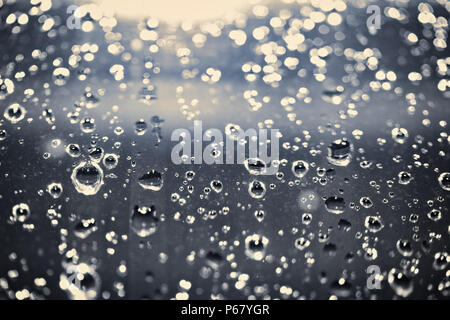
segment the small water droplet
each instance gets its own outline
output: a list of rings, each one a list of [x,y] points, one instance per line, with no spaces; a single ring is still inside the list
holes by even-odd
[[[266,187],[264,183],[260,181],[256,180],[253,180],[249,185],[248,191],[251,197],[256,199],[260,199],[263,198],[266,192]]]
[[[29,207],[28,204],[23,203],[19,203],[19,204],[14,205],[12,209],[12,216],[14,221],[17,221],[22,223],[29,219],[31,212]]]
[[[400,144],[404,144],[409,136],[408,131],[404,128],[395,128],[391,130],[392,137],[394,140],[396,142]]]
[[[384,225],[382,222],[380,217],[376,216],[368,216],[365,218],[365,222],[364,224],[365,226],[370,232],[375,233],[380,231],[384,226]]]
[[[353,151],[353,147],[351,143],[347,139],[343,138],[344,139],[339,139],[332,142],[332,143],[328,148],[328,154],[327,159],[330,164],[338,166],[347,166],[351,161],[352,157],[351,152]]]
[[[412,293],[414,288],[414,284],[412,278],[408,276],[403,272],[395,268],[392,268],[389,273],[388,276],[388,282],[391,287],[397,295],[403,297],[407,297]]]

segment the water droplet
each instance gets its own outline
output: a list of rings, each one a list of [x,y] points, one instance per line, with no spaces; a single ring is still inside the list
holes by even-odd
[[[55,199],[59,198],[61,195],[63,191],[63,187],[62,187],[61,183],[52,183],[47,186],[47,192]]]
[[[294,161],[292,164],[291,170],[295,177],[300,178],[301,178],[306,175],[309,170],[309,165],[306,161],[300,160],[296,160],[298,161]]]
[[[223,185],[221,181],[219,180],[215,180],[211,181],[210,185],[212,190],[216,192],[216,193],[220,193],[222,191],[223,187]]]
[[[303,237],[299,237],[301,238],[297,238],[294,243],[296,249],[300,250],[301,251],[305,249],[310,246],[310,240],[307,239]]]
[[[4,141],[6,139],[7,135],[7,134],[6,130],[2,129],[0,131],[0,141]]]
[[[66,68],[62,67],[57,67],[53,72],[52,78],[54,83],[59,86],[62,86],[66,84],[68,79],[70,76],[70,70]]]
[[[6,97],[14,92],[14,82],[9,79],[2,79],[0,75],[0,100],[4,100]]]
[[[260,181],[256,180],[253,180],[249,185],[248,191],[251,197],[256,199],[260,199],[263,198],[266,192],[266,187],[264,183]]]
[[[254,215],[258,222],[262,222],[264,219],[265,215],[265,211],[263,210],[255,210],[254,213]]]
[[[89,109],[97,107],[99,103],[99,99],[93,94],[89,87],[84,94],[84,99],[86,108]]]
[[[395,128],[391,130],[392,137],[394,140],[396,142],[400,144],[404,144],[409,136],[408,132],[406,129],[402,128]]]
[[[96,222],[94,218],[89,218],[91,219],[83,219],[76,224],[74,230],[74,232],[75,236],[81,239],[85,239],[94,232],[98,229],[96,225]]]
[[[446,191],[450,191],[450,173],[448,172],[443,172],[438,178],[439,185],[440,185],[442,189]]]
[[[91,117],[84,117],[80,122],[80,127],[83,133],[90,133],[94,132],[96,127],[95,123],[95,119]]]
[[[195,172],[191,170],[189,172],[188,170],[185,174],[185,178],[189,181],[192,181],[193,180],[195,176]]]
[[[311,223],[312,219],[312,214],[308,213],[303,213],[302,216],[302,223],[305,225],[309,225]]]
[[[31,213],[30,209],[28,205],[24,203],[21,203],[14,205],[12,209],[12,216],[14,221],[17,221],[22,223],[29,219]]]
[[[239,125],[230,123],[225,126],[225,134],[231,139],[236,141],[240,139],[241,137],[242,130]]]
[[[324,253],[325,253],[329,256],[335,256],[337,251],[337,246],[335,244],[331,243],[328,243],[324,245],[323,249]]]
[[[441,211],[437,209],[432,209],[427,215],[430,220],[435,221],[439,221],[442,217]]]
[[[338,227],[339,229],[344,231],[347,232],[351,230],[351,228],[352,224],[348,221],[344,219],[340,219],[338,223]]]
[[[139,119],[135,124],[135,133],[140,136],[145,134],[146,130],[147,132],[147,127],[148,127],[144,119]]]
[[[406,240],[399,239],[396,244],[396,247],[398,251],[401,255],[405,257],[409,257],[412,256],[413,252],[412,246],[410,241]]]
[[[5,109],[4,114],[5,119],[9,120],[12,124],[15,124],[23,120],[26,114],[27,113],[25,108],[21,105],[17,103],[14,103],[10,105]]]
[[[341,279],[335,281],[330,285],[330,289],[332,293],[338,297],[342,298],[346,298],[350,296],[352,292],[352,286],[349,282],[342,278],[339,278]]]
[[[408,276],[403,272],[395,268],[392,268],[389,273],[388,276],[388,282],[391,287],[397,295],[403,297],[407,297],[412,293],[414,288],[414,284],[412,278]]]
[[[345,208],[345,201],[344,199],[340,197],[333,196],[326,199],[325,204],[326,210],[331,213],[336,214],[341,214],[344,212]]]
[[[206,255],[206,261],[209,266],[215,270],[217,270],[223,262],[224,259],[223,258],[221,254],[217,252],[209,251]]]
[[[244,161],[244,165],[246,169],[250,174],[255,175],[260,175],[265,173],[266,171],[266,163],[262,160],[258,158],[249,158]]]
[[[80,156],[81,154],[81,150],[78,144],[68,144],[66,148],[66,153],[72,157],[74,157],[75,158]]]
[[[360,203],[364,208],[368,208],[367,209],[372,207],[373,205],[373,204],[372,200],[368,197],[361,197],[360,199]]]
[[[338,166],[347,166],[350,162],[352,158],[351,153],[353,149],[352,145],[347,139],[343,138],[344,139],[339,139],[332,142],[332,144],[328,148],[328,154],[327,159],[329,163]]]
[[[384,226],[384,225],[382,222],[380,217],[376,216],[368,216],[365,218],[365,222],[364,224],[365,226],[370,232],[375,233],[380,231]]]
[[[265,237],[258,234],[252,234],[254,235],[247,236],[245,240],[245,253],[249,258],[254,260],[259,261],[263,260],[265,258],[267,246],[269,242],[269,240]]]
[[[81,263],[76,265],[72,264],[68,265],[64,273],[60,275],[60,280],[59,284],[62,290],[65,290],[68,294],[70,299],[75,300],[91,300],[96,298],[98,294],[100,287],[100,278],[93,267],[85,263]]]
[[[450,257],[448,253],[446,252],[439,252],[434,255],[433,266],[433,268],[438,271],[443,270],[445,269],[450,261]]]
[[[398,182],[403,185],[406,185],[410,183],[413,178],[411,174],[407,172],[403,171],[398,174]]]
[[[100,162],[103,157],[104,151],[101,147],[92,147],[88,149],[89,157],[93,162]]]
[[[105,154],[104,158],[103,159],[103,165],[104,165],[106,169],[111,170],[115,168],[118,164],[118,155],[114,154]]]

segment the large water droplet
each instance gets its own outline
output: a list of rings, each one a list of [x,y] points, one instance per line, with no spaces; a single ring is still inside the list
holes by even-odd
[[[345,208],[345,201],[344,199],[340,197],[333,196],[326,199],[325,204],[326,210],[331,213],[336,214],[341,214],[344,212]]]
[[[156,232],[159,219],[156,215],[156,208],[153,206],[148,207],[144,206],[135,206],[131,217],[130,226],[133,231],[140,237],[146,237]]]
[[[245,240],[245,253],[249,258],[254,260],[259,261],[263,260],[266,254],[267,244],[268,246],[269,241],[267,238],[258,234],[252,234],[254,235],[247,236]]]
[[[21,203],[14,205],[12,209],[12,216],[14,221],[17,221],[22,223],[29,219],[31,213],[30,209],[28,205],[24,203]]]

